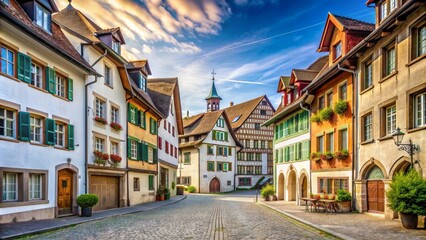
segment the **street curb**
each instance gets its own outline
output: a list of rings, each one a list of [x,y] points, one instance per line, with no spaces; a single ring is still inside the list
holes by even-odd
[[[59,226],[43,228],[37,230],[24,232],[17,234],[6,236],[4,236],[0,237],[0,239],[14,239],[20,237],[22,237],[34,234],[39,234],[45,232],[51,231],[78,225],[89,222],[101,220],[113,217],[122,216],[129,214],[137,213],[142,212],[149,211],[158,208],[170,205],[181,201],[187,198],[187,195],[184,195],[184,197],[180,199],[176,200],[172,202],[168,202],[161,205],[145,209],[132,211],[133,212],[120,213],[107,216],[104,216],[92,218],[85,220],[81,222],[68,224]]]
[[[355,240],[355,239],[345,235],[326,228],[322,227],[318,225],[305,220],[300,218],[281,210],[261,202],[257,202],[260,204],[271,209],[287,216],[297,221],[302,223],[313,227],[319,230],[327,233],[339,238],[347,240]]]

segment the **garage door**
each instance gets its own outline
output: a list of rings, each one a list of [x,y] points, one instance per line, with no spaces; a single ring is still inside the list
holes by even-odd
[[[106,209],[115,208],[119,207],[119,178],[117,177],[95,176],[91,176],[90,181],[90,190],[89,188],[90,193],[96,194],[99,198],[98,204],[94,206],[93,211],[97,211]]]

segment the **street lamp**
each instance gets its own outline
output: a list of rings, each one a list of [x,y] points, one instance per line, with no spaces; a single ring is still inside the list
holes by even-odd
[[[404,133],[399,129],[401,128],[397,128],[395,133],[392,134],[395,144],[398,148],[398,150],[405,150],[409,155],[410,153],[410,158],[411,162],[410,169],[414,168],[413,167],[414,162],[413,161],[413,156],[418,150],[419,152],[419,146],[412,143],[412,141],[410,138],[408,144],[402,144],[402,141],[404,137],[405,133]]]

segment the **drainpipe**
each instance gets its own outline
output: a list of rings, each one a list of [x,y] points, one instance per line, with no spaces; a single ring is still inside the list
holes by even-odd
[[[353,139],[353,154],[352,175],[352,209],[355,209],[356,195],[355,183],[354,182],[358,177],[358,160],[357,162],[358,156],[358,136],[357,132],[358,120],[358,107],[357,76],[354,70],[349,69],[341,67],[339,62],[338,67],[339,71],[340,70],[352,73],[353,80],[352,81],[352,88],[353,92],[352,97],[352,101],[354,109],[353,122],[352,127]]]
[[[88,149],[88,141],[89,143],[88,136],[88,119],[89,111],[88,113],[89,106],[87,101],[88,97],[88,86],[93,84],[97,82],[99,77],[95,76],[95,80],[86,84],[85,85],[85,93],[84,100],[86,104],[85,109],[85,113],[87,110],[87,114],[85,114],[85,162],[85,191],[86,195],[89,191],[88,190],[88,160],[89,156]],[[92,67],[95,65],[103,58],[107,55],[107,50],[105,50],[105,53],[94,62],[91,66]]]
[[[309,191],[311,195],[312,193],[312,171],[310,166],[309,171],[310,169],[309,174]],[[311,113],[310,109],[304,107],[302,102],[301,101],[300,106],[301,108],[309,113],[309,117],[311,114]],[[310,124],[308,124],[309,132],[309,136],[311,136],[311,128]],[[309,95],[308,90],[306,92],[307,95]],[[309,161],[309,164],[311,164],[311,161]]]
[[[127,200],[127,206],[130,206],[130,196],[129,189],[130,191],[129,175],[128,158],[129,154],[128,152],[128,148],[126,145],[126,174],[127,182],[126,186]],[[128,114],[127,104],[129,100],[135,97],[135,95],[131,86],[130,85],[131,95],[127,98],[126,99],[126,143],[128,144],[127,142],[129,138],[128,117],[129,117]],[[124,64],[123,67],[125,70],[126,75],[128,79],[130,79],[127,72],[126,67]]]
[[[197,148],[198,154],[198,176],[199,174],[198,183],[198,193],[200,193],[201,183],[201,179],[202,175],[201,177],[200,164],[200,148],[198,146],[194,146]]]

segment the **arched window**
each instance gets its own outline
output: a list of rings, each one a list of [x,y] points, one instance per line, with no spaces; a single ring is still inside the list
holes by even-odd
[[[367,179],[370,180],[377,180],[384,179],[384,175],[382,171],[378,166],[373,166],[375,167],[371,168],[367,176]]]

